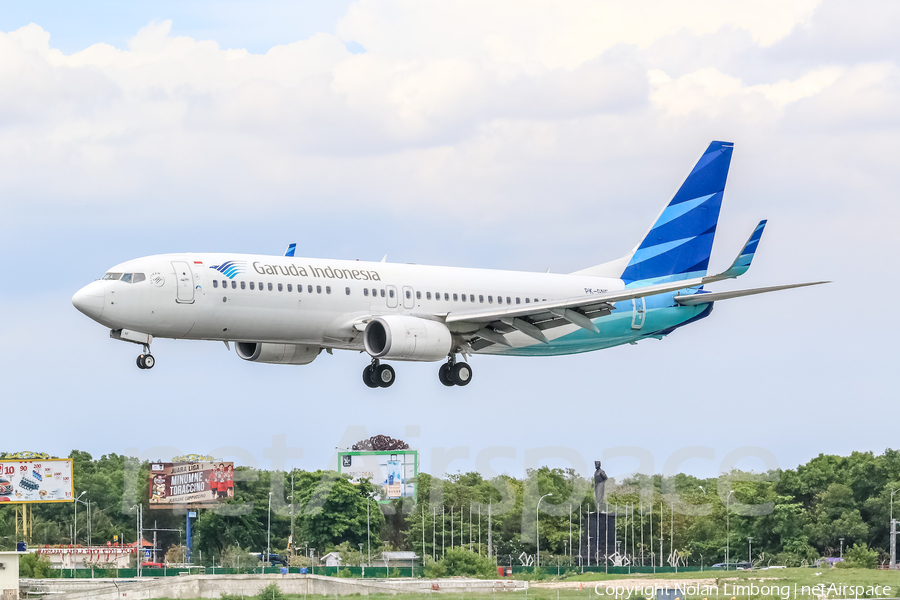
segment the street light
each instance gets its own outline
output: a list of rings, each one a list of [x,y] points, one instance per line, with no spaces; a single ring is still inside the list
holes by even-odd
[[[73,545],[77,547],[77,505],[80,499],[86,492],[85,490],[75,498],[74,509],[74,520],[73,541]]]
[[[552,492],[540,497],[537,503],[536,510],[536,526],[537,548],[536,560],[535,563],[538,569],[540,565],[540,544],[539,521],[539,507],[541,502],[545,497],[552,496]]]
[[[726,570],[729,570],[729,566],[730,534],[729,505],[730,498],[734,491],[732,489],[726,497],[726,562]]]
[[[752,536],[748,536],[748,557],[750,565],[751,569],[752,567]]]
[[[843,550],[842,552],[843,547],[843,543],[845,538],[841,537],[840,539],[839,537],[840,545],[840,555],[841,559],[843,555]]]
[[[270,553],[270,542],[271,520],[271,503],[272,493],[270,490],[268,498],[268,514],[267,537],[267,541],[266,562],[269,563]]]
[[[890,536],[890,548],[891,552],[890,561],[890,568],[894,568],[896,565],[896,537],[895,526],[893,518],[893,497],[896,492],[900,491],[900,487],[891,491],[890,500],[890,522],[889,526]]]

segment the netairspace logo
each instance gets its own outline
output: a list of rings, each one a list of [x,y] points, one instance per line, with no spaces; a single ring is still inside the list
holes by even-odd
[[[219,265],[211,266],[210,268],[218,271],[230,279],[233,279],[235,276],[246,272],[246,267],[247,263],[244,261],[228,261]]]

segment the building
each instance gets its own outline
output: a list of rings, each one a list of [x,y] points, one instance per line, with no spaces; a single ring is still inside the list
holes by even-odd
[[[380,562],[386,567],[414,567],[418,557],[414,552],[408,551],[392,551],[388,552],[382,552]],[[379,562],[371,566],[380,566]]]
[[[322,561],[323,561],[326,567],[338,567],[342,566],[342,559],[339,552],[330,552],[322,557]]]
[[[52,568],[62,569],[83,568],[127,568],[131,566],[137,549],[133,546],[126,546],[111,545],[94,547],[46,546],[37,548],[35,552],[42,555],[50,561]]]
[[[19,556],[25,553],[13,551],[0,551],[0,600],[18,600],[19,584]]]

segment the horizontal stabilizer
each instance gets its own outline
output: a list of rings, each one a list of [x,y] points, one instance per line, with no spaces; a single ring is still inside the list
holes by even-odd
[[[789,289],[823,284],[831,282],[825,281],[820,282],[802,283],[751,289],[708,293],[699,293],[691,295],[679,295],[674,297],[674,300],[681,305],[693,305],[710,303],[717,301]]]

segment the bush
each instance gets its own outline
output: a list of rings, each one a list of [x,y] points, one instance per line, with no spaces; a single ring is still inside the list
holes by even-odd
[[[256,597],[259,600],[286,600],[286,596],[282,593],[276,583],[272,583],[264,588]]]
[[[878,561],[878,554],[877,550],[868,548],[867,543],[863,542],[854,545],[847,549],[845,561],[847,567],[873,569],[877,567]]]
[[[43,555],[32,552],[21,556],[19,562],[19,576],[27,578],[47,578],[56,577],[59,575],[58,571],[52,569],[50,561]]]
[[[435,562],[426,559],[425,573],[428,578],[437,578],[451,576],[464,576],[490,578],[496,576],[496,567],[493,560],[464,549],[452,549],[446,551],[444,558]]]

